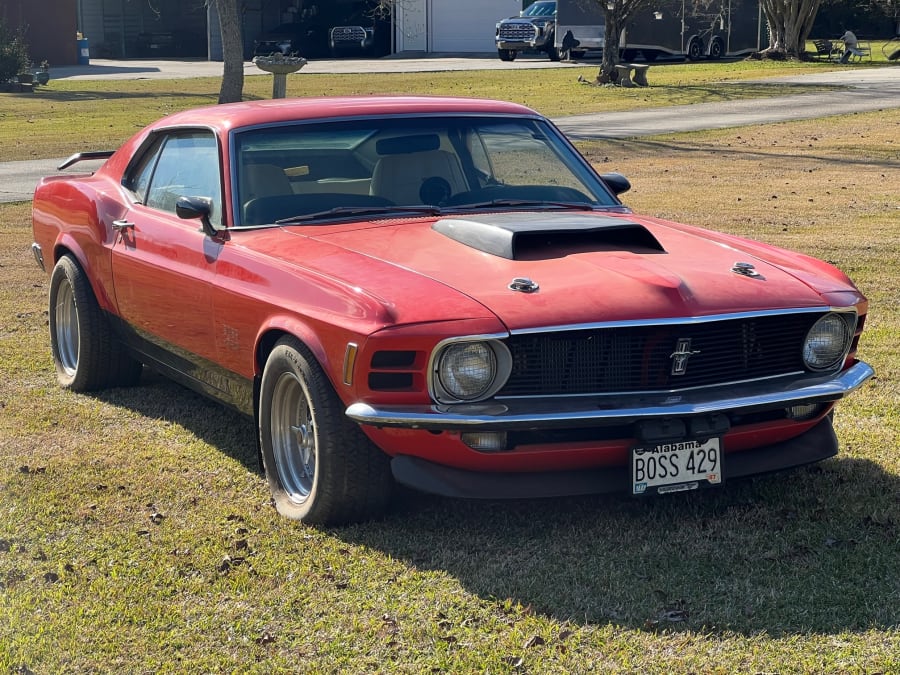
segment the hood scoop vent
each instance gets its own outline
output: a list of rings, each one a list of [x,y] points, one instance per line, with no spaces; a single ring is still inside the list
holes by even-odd
[[[641,225],[620,218],[579,214],[541,213],[505,213],[441,219],[432,224],[432,229],[454,240],[478,250],[511,260],[535,260],[564,256],[572,253],[613,250],[622,250],[640,253],[665,253],[664,249],[651,232]]]

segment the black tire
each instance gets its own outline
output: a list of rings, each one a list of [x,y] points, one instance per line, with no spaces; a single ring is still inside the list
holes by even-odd
[[[724,45],[721,39],[715,38],[710,45],[710,49],[709,58],[712,60],[716,60],[721,59],[724,54]]]
[[[72,256],[64,255],[57,262],[51,275],[49,298],[49,321],[51,350],[60,386],[77,392],[92,391],[114,386],[129,386],[138,382],[143,365],[130,356],[111,328],[107,316],[100,308],[86,274]]]
[[[551,62],[559,62],[561,58],[560,50],[555,46],[555,34],[548,35],[548,41],[547,54]]]
[[[258,420],[263,467],[277,511],[285,517],[316,525],[337,525],[376,518],[384,512],[390,500],[393,484],[388,457],[372,444],[355,424],[345,417],[344,408],[320,366],[306,347],[292,336],[278,342],[268,357],[262,376]]]
[[[501,61],[509,62],[514,61],[517,55],[517,52],[513,50],[503,49],[498,49],[498,55]]]
[[[692,61],[699,60],[703,55],[703,42],[698,38],[693,38],[689,44],[687,52],[687,58]]]

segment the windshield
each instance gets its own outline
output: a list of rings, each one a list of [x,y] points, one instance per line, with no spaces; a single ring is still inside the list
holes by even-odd
[[[556,2],[548,1],[540,1],[532,4],[522,11],[521,15],[530,17],[549,16],[555,15],[556,11]]]
[[[489,116],[430,116],[418,117],[294,123],[236,132],[233,141],[233,175],[237,225],[256,226],[277,223],[302,223],[357,217],[386,217],[417,214],[534,207],[587,209],[619,205],[590,167],[551,125],[531,117]]]

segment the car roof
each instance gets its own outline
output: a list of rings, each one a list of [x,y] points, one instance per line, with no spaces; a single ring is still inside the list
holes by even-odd
[[[538,116],[536,112],[520,104],[492,100],[454,97],[406,96],[355,96],[347,97],[285,98],[215,105],[178,112],[168,116],[152,124],[153,128],[176,126],[209,126],[223,131],[243,127],[300,120],[308,120],[334,118],[352,118],[403,115],[465,114],[516,115]]]

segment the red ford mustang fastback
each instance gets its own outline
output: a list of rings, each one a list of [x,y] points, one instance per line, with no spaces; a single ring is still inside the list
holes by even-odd
[[[395,481],[421,490],[458,497],[539,497],[613,491],[644,495],[719,486],[726,480],[821,460],[838,452],[830,417],[835,402],[869,379],[873,370],[855,357],[868,303],[848,278],[824,262],[748,240],[631,213],[616,197],[630,186],[620,174],[597,174],[553,125],[530,109],[510,103],[450,98],[377,97],[264,101],[217,106],[174,114],[147,127],[115,152],[84,153],[70,159],[106,158],[95,174],[44,178],[36,190],[33,215],[35,257],[50,276],[50,345],[61,385],[77,391],[136,384],[145,364],[256,419],[263,467],[279,512],[310,523],[339,523],[375,517],[386,507]]]

